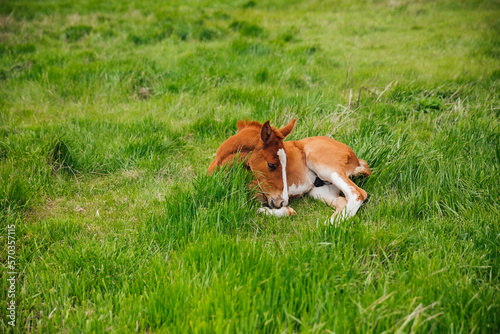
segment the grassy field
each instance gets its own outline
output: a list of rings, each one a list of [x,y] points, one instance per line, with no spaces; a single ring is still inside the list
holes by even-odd
[[[328,333],[393,332],[499,333],[500,323],[500,2],[496,1],[285,1],[117,1],[0,1],[0,198],[2,283],[1,332],[75,333],[296,332]],[[372,168],[372,177],[356,180],[370,196],[358,214],[338,227],[323,225],[333,210],[307,197],[290,203],[298,214],[290,219],[257,216],[257,205],[247,187],[250,177],[242,167],[209,177],[204,174],[221,142],[236,131],[236,120],[247,118],[282,126],[295,117],[299,120],[290,140],[317,135],[328,135],[349,145]],[[12,327],[7,304],[16,300],[16,318]],[[15,298],[9,293],[11,270],[16,271]]]

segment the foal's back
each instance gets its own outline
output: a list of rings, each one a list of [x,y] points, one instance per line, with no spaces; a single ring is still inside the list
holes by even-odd
[[[344,172],[348,177],[359,174],[359,167],[366,165],[367,171],[360,173],[367,176],[371,174],[365,161],[358,159],[356,155],[351,148],[346,145],[331,138],[323,136],[319,136],[315,137],[311,137],[300,140],[298,142],[303,149],[308,167],[310,168],[314,166],[314,169],[326,167],[334,168]]]

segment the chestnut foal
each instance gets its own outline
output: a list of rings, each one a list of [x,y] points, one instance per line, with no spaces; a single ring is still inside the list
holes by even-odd
[[[359,175],[369,176],[371,172],[366,161],[359,159],[349,147],[328,137],[312,137],[294,141],[283,142],[283,139],[294,129],[296,118],[280,130],[270,125],[268,120],[263,125],[255,121],[238,121],[237,126],[239,132],[223,142],[217,151],[215,160],[209,166],[208,171],[209,175],[219,166],[232,163],[235,158],[245,162],[246,166],[252,171],[261,190],[260,199],[267,203],[269,207],[261,207],[258,212],[278,216],[288,216],[296,213],[288,205],[289,199],[307,194],[328,204],[336,209],[330,220],[332,224],[336,217],[341,220],[354,216],[367,197],[367,193],[351,181],[349,177]],[[340,191],[346,196],[341,198]]]

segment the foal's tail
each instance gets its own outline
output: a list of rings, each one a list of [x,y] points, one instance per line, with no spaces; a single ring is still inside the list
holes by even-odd
[[[358,162],[359,162],[359,166],[355,168],[355,169],[352,175],[354,176],[361,175],[365,176],[369,176],[371,175],[371,171],[366,161],[365,160],[359,159]]]

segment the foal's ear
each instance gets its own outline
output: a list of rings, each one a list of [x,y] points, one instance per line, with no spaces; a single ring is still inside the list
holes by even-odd
[[[237,126],[238,132],[242,130],[245,126],[245,122],[242,120],[238,120],[237,122]]]
[[[271,140],[272,134],[272,129],[269,123],[269,121],[267,121],[263,124],[261,132],[261,138],[264,144],[268,144]]]
[[[284,137],[288,136],[291,131],[292,131],[295,125],[296,121],[296,119],[293,119],[289,124],[278,130]]]

